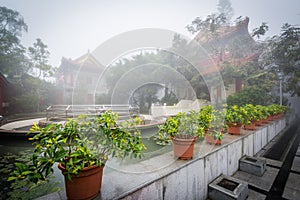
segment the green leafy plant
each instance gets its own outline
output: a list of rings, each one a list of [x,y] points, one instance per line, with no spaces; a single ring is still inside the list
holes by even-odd
[[[210,127],[211,123],[213,119],[213,109],[211,105],[206,105],[208,106],[203,106],[200,110],[198,116],[199,125],[205,129],[208,130]]]
[[[200,138],[204,137],[204,128],[199,120],[199,113],[196,112],[182,113],[181,112],[176,115],[177,116],[169,117],[163,125],[159,125],[158,128],[159,128],[158,135],[159,141],[156,143],[164,145],[165,144],[169,144],[172,138],[174,137],[184,139],[190,139],[196,137]]]
[[[249,124],[250,120],[249,118],[249,114],[243,107],[239,107],[236,105],[232,106],[231,106],[226,110],[225,111],[225,120],[227,124],[234,124],[232,125],[241,124]]]
[[[255,107],[258,112],[261,113],[261,119],[265,119],[270,115],[269,110],[267,107],[268,106],[256,105]]]
[[[35,147],[34,152],[31,157],[32,162],[28,165],[21,163],[16,163],[17,169],[10,175],[9,180],[23,179],[27,179],[34,183],[38,184],[42,180],[46,180],[53,172],[52,168],[55,162],[61,163],[66,169],[64,173],[69,180],[74,176],[78,175],[84,167],[94,166],[104,166],[109,157],[114,157],[123,158],[127,156],[140,158],[145,147],[139,132],[134,125],[138,124],[141,120],[137,119],[117,124],[118,115],[110,111],[106,111],[99,116],[92,117],[82,116],[77,119],[70,119],[64,124],[50,124],[44,128],[34,125],[29,132],[40,132],[31,139],[35,141]]]
[[[241,107],[247,112],[247,114],[249,121],[253,122],[259,120],[260,120],[261,116],[260,110],[259,112],[254,105],[250,104],[247,104]]]
[[[209,136],[213,137],[214,140],[222,140],[224,135],[223,131],[214,129],[213,130],[209,130],[208,133]]]

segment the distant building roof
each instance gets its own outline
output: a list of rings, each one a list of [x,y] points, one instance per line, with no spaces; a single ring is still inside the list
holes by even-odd
[[[0,72],[0,83],[1,87],[3,85],[8,85],[9,83],[9,82],[2,72]]]
[[[85,54],[74,60],[65,58],[63,56],[60,67],[62,70],[67,69],[76,69],[83,68],[91,70],[96,70],[98,71],[100,69],[104,70],[105,67],[99,63],[95,57],[90,53],[89,52]]]
[[[198,63],[200,67],[201,66],[207,68],[202,72],[205,74],[209,74],[217,71],[221,69],[224,61],[231,63],[235,66],[243,64],[254,60],[258,58],[258,54],[255,48],[252,48],[255,46],[255,42],[249,33],[248,29],[249,19],[247,16],[246,18],[238,22],[233,26],[228,25],[222,26],[217,29],[215,33],[212,33],[208,31],[199,32],[195,37],[191,43],[191,45],[195,45],[200,46],[208,51],[209,57],[205,56],[199,59]],[[217,48],[215,47],[219,47],[223,48],[222,52],[218,55],[210,53],[209,49]],[[213,65],[217,67],[213,67]]]

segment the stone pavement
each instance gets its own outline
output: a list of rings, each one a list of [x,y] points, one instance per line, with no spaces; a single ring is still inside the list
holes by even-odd
[[[294,137],[290,144],[289,144],[285,155],[282,160],[274,160],[266,158],[267,164],[266,170],[262,177],[258,176],[252,175],[242,171],[238,171],[232,176],[238,179],[248,182],[249,190],[249,194],[248,199],[253,199],[257,200],[264,199],[284,199],[295,200],[300,199],[300,142],[300,128],[298,128]],[[263,154],[269,149],[264,149],[256,155],[263,158]],[[280,140],[280,135],[273,140]]]
[[[25,127],[33,125],[33,123],[37,123],[41,120],[46,118],[37,118],[35,119],[23,120],[12,122],[5,124],[4,125],[0,127],[0,129],[7,130],[13,130],[21,127]]]

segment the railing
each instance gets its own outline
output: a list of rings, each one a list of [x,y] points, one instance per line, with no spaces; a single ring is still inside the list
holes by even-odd
[[[46,116],[47,120],[54,119],[64,119],[77,117],[81,115],[89,115],[87,116],[100,115],[104,112],[108,110],[110,110],[118,114],[121,120],[124,119],[135,116],[139,115],[139,109],[138,107],[134,107],[130,105],[124,104],[117,104],[113,105],[107,104],[103,104],[101,105],[57,105],[49,106],[46,110]]]

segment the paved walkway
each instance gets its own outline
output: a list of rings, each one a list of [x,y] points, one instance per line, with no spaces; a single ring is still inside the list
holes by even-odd
[[[287,146],[287,147],[280,160],[276,160],[265,158],[267,162],[266,172],[261,177],[249,174],[242,171],[238,171],[232,176],[244,181],[248,182],[249,188],[249,194],[248,199],[259,200],[267,199],[268,200],[279,199],[283,199],[296,200],[300,199],[300,133],[300,126],[296,129],[289,131],[294,131],[293,137]],[[264,158],[264,154],[266,155],[271,153],[268,151],[272,151],[272,146],[278,142],[280,143],[282,140],[281,135],[278,135],[274,140],[275,141],[261,150],[256,156]]]
[[[9,123],[5,124],[4,125],[0,127],[0,129],[7,130],[14,130],[18,128],[29,126],[33,125],[33,123],[37,123],[41,120],[46,118],[35,118],[37,119],[22,120]]]

